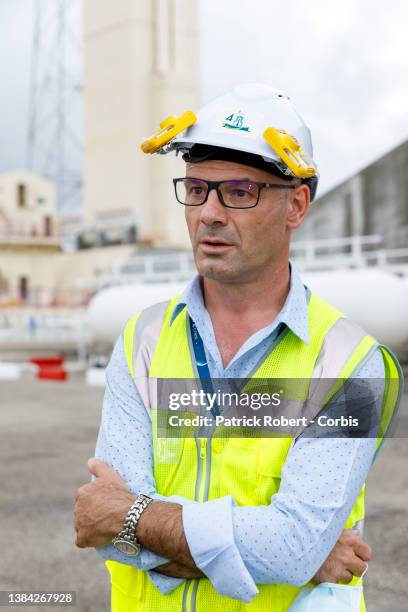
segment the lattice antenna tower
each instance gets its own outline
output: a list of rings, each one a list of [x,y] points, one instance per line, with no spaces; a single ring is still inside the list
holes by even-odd
[[[82,69],[81,16],[81,0],[36,0],[32,49],[26,159],[26,165],[28,169],[54,181],[57,186],[58,209],[61,214],[80,211],[82,204],[83,149]]]

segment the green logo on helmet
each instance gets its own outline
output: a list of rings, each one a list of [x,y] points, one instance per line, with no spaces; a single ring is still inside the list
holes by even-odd
[[[248,132],[250,131],[249,127],[243,125],[244,121],[244,116],[238,113],[234,113],[226,117],[222,126],[223,127],[234,130],[238,130]]]

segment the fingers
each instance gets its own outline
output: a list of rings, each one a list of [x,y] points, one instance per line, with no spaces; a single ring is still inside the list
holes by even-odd
[[[358,539],[358,535],[357,531],[350,529],[344,529],[342,532],[338,541],[345,544],[349,545],[353,545]]]
[[[80,498],[83,494],[86,489],[87,485],[83,485],[77,489],[75,495],[75,503],[77,503]]]
[[[370,546],[365,542],[364,541],[357,538],[356,542],[354,544],[354,551],[356,555],[366,562],[370,560],[372,556],[372,550]]]
[[[363,572],[360,576],[362,578],[364,577],[368,570],[369,565],[368,564],[367,562],[366,565],[366,566]]]
[[[365,542],[359,538],[357,532],[353,530],[348,529],[343,531],[338,541],[348,546],[352,547],[355,555],[359,557],[364,561],[369,561],[372,556],[372,550],[370,546]]]
[[[123,482],[120,477],[114,469],[102,461],[94,457],[88,460],[88,468],[91,474],[97,477],[103,477],[112,480]]]
[[[75,545],[79,548],[85,548],[86,546],[79,536],[78,535],[75,541]]]
[[[344,530],[341,539],[342,545],[347,546],[347,559],[344,559],[345,568],[355,576],[359,576],[360,577],[365,574],[368,568],[368,561],[371,559],[372,553],[371,547],[365,542],[359,538],[356,531],[350,530]]]
[[[352,530],[344,530],[332,550],[330,554],[313,579],[314,583],[327,582],[339,582],[347,584],[352,580],[354,576],[360,576],[364,574],[367,568],[367,562],[371,557],[371,548],[359,538],[357,532]]]
[[[367,567],[367,563],[356,556],[353,557],[347,564],[347,570],[348,570],[355,576],[361,576],[366,571]]]
[[[335,582],[341,582],[347,584],[352,581],[353,577],[353,573],[348,570],[344,568]]]
[[[94,475],[96,476],[100,476],[105,475],[107,471],[112,469],[106,464],[102,461],[94,457],[92,457],[87,461],[89,471]]]

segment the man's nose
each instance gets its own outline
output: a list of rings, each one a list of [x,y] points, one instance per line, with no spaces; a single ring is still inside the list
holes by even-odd
[[[209,191],[207,200],[201,207],[201,212],[200,219],[204,224],[208,225],[212,225],[218,223],[225,225],[228,220],[228,213],[226,207],[222,205],[218,197],[217,190],[214,188]]]

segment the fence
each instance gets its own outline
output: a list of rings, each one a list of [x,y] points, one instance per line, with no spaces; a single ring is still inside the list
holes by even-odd
[[[351,269],[377,266],[395,273],[408,275],[408,249],[381,249],[382,238],[379,234],[371,236],[354,236],[342,238],[334,238],[311,241],[303,241],[293,242],[291,246],[291,257],[301,271],[319,271],[341,269]],[[98,290],[105,286],[125,284],[135,282],[145,283],[150,282],[182,281],[190,278],[196,270],[192,253],[187,251],[169,254],[152,254],[131,258],[124,264],[117,263],[107,268],[101,269],[95,274],[93,289]]]

